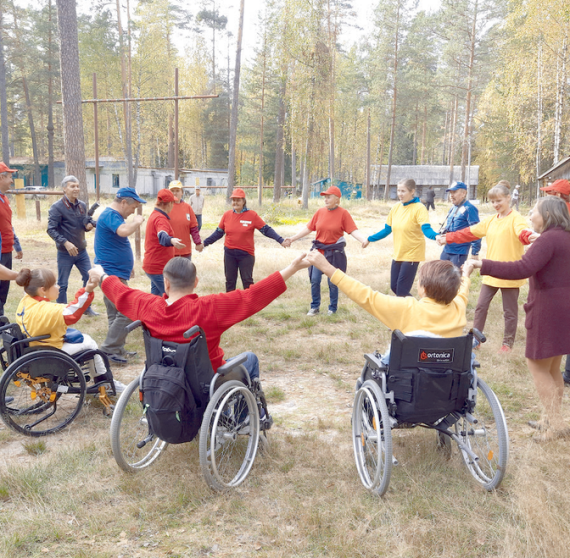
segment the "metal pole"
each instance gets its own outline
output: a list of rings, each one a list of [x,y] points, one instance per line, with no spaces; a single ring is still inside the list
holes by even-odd
[[[98,135],[98,115],[97,102],[93,102],[94,110],[94,133],[95,155],[95,169],[96,191],[96,199],[98,203],[100,199],[100,186],[99,163],[99,158]],[[97,84],[96,73],[93,73],[93,94],[95,99],[97,99]]]
[[[175,108],[174,115],[175,123],[174,121],[175,131],[174,158],[174,177],[177,181],[179,176],[178,165],[178,159],[179,151],[178,153],[179,129],[179,118],[178,97],[179,91],[178,84],[179,86],[178,75],[178,67],[175,70]]]

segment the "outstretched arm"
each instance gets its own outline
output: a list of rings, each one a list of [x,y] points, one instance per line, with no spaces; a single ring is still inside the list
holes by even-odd
[[[303,229],[293,236],[288,238],[289,244],[297,240],[306,236],[312,232],[307,226],[304,226]]]
[[[392,227],[390,225],[386,224],[385,224],[384,228],[378,232],[373,235],[369,236],[368,239],[369,242],[375,242],[379,240],[383,239],[390,235],[392,231]]]

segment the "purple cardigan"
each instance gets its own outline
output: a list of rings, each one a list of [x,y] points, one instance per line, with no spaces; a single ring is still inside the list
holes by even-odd
[[[544,232],[531,246],[521,260],[513,262],[500,262],[489,260],[482,261],[481,275],[489,275],[502,279],[517,279],[530,278],[528,299],[525,305],[527,337],[525,356],[531,359],[542,359],[570,353],[570,233],[556,226]]]

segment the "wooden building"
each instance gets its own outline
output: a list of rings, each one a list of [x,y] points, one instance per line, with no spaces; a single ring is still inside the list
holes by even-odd
[[[400,181],[411,178],[415,180],[417,186],[416,193],[420,198],[431,185],[436,192],[436,197],[444,200],[446,196],[445,191],[454,181],[460,180],[461,172],[461,166],[454,166],[452,178],[450,181],[450,167],[441,165],[393,165],[391,169],[390,184],[390,199],[397,199],[396,192],[397,185]],[[371,169],[373,193],[373,199],[383,199],[387,175],[387,165],[372,165]],[[479,166],[473,166],[466,168],[466,177],[464,182],[469,186],[468,199],[476,199],[479,179]]]
[[[537,178],[540,183],[540,187],[544,187],[558,179],[563,179],[570,180],[570,155],[557,163],[549,169],[544,173]]]

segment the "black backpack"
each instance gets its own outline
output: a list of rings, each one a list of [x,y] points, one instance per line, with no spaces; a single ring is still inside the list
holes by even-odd
[[[142,402],[150,430],[155,436],[168,443],[177,444],[191,441],[199,433],[204,412],[208,403],[210,382],[214,375],[209,357],[204,333],[200,329],[200,334],[187,344],[180,344],[162,341],[154,338],[145,330],[144,337],[147,360],[141,383]]]

